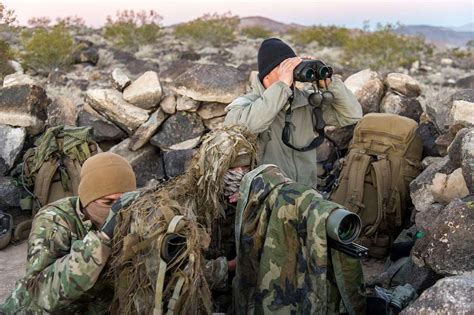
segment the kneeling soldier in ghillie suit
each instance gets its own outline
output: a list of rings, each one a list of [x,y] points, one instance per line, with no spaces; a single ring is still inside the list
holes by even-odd
[[[285,176],[276,166],[267,164],[258,167],[245,175],[240,186],[240,194],[236,211],[236,224],[237,264],[234,282],[234,307],[237,314],[336,314],[340,313],[365,314],[365,301],[362,268],[359,261],[329,247],[326,231],[326,221],[330,213],[341,206],[332,202],[323,200],[317,192],[307,186],[294,182]]]
[[[13,314],[104,314],[108,312],[112,299],[112,287],[106,279],[104,269],[111,253],[111,241],[115,225],[115,211],[122,206],[114,204],[119,197],[125,202],[136,195],[136,181],[132,166],[123,158],[113,153],[100,153],[86,160],[81,171],[78,193],[79,197],[68,197],[52,203],[39,210],[34,219],[28,242],[28,251],[25,277],[18,282],[15,289],[0,308],[0,313]]]
[[[235,259],[234,222],[234,210],[226,205],[224,194],[224,178],[230,168],[243,163],[252,168],[256,163],[256,137],[243,127],[229,127],[211,132],[204,137],[201,146],[193,157],[186,173],[154,188],[144,192],[134,201],[118,213],[116,230],[114,235],[111,271],[116,287],[112,313],[129,314],[206,314],[232,307],[232,288],[228,273],[233,267],[233,262],[226,259]]]

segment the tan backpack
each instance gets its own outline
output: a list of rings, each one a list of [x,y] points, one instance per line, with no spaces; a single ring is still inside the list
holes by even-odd
[[[22,200],[22,208],[31,208],[33,215],[42,207],[50,203],[65,197],[77,195],[80,176],[81,167],[85,160],[98,152],[98,146],[90,137],[90,127],[59,126],[48,129],[35,143],[35,147],[30,149],[25,153],[23,161],[22,178],[24,187],[31,195],[29,199]]]
[[[363,117],[356,126],[348,155],[344,161],[338,183],[329,198],[361,216],[363,227],[361,241],[364,245],[369,247],[369,255],[376,257],[383,257],[387,254],[393,240],[401,229],[402,223],[405,218],[407,204],[409,200],[409,183],[421,172],[422,142],[416,132],[417,124],[414,120],[397,115],[384,113],[371,113]]]

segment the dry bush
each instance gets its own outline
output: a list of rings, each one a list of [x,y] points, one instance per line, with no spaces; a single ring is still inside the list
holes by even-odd
[[[252,26],[244,27],[241,31],[241,33],[245,36],[249,38],[258,39],[264,38],[268,38],[272,36],[272,32],[264,27],[256,25],[257,26]]]
[[[13,72],[12,68],[8,62],[12,57],[12,52],[9,45],[6,41],[0,39],[0,77],[4,77],[4,76]],[[0,32],[2,32],[16,21],[16,17],[13,10],[8,10],[0,1]]]

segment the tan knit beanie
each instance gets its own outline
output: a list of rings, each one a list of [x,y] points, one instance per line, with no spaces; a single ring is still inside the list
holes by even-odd
[[[81,169],[80,182],[78,190],[78,194],[81,202],[84,207],[91,202],[111,194],[127,192],[136,190],[136,180],[134,172],[131,166],[125,158],[113,153],[106,152],[100,153],[91,157],[86,160]]]

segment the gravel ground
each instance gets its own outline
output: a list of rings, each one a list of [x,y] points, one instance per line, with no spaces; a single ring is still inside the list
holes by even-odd
[[[6,248],[0,251],[0,303],[3,303],[6,297],[8,297],[14,287],[16,281],[24,275],[25,269],[27,250],[27,242],[25,241],[21,243],[16,245],[10,245]]]

